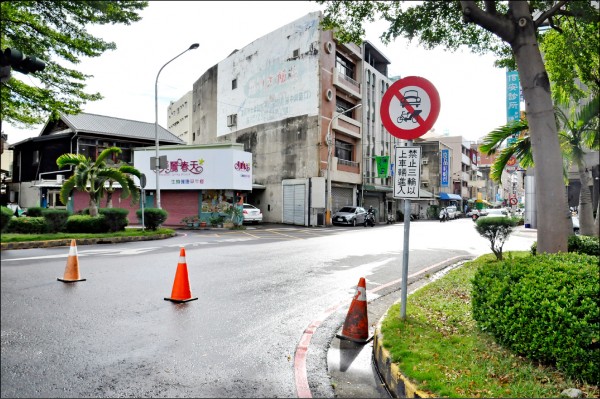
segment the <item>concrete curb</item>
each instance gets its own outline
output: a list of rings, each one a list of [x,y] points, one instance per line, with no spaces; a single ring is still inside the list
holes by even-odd
[[[379,320],[375,329],[373,341],[373,360],[382,380],[390,394],[395,398],[433,398],[437,396],[421,390],[403,374],[397,364],[393,362],[389,351],[384,348],[384,337],[381,331],[381,326],[388,314],[389,308]],[[444,268],[468,261],[475,258],[472,256],[462,256],[449,262],[445,262],[432,270],[428,268],[423,271],[416,276],[411,276],[419,279],[426,274],[431,273],[436,273]],[[425,283],[410,284],[410,279],[408,294],[409,295]],[[393,304],[400,303],[400,299]]]
[[[176,232],[169,234],[158,234],[150,236],[111,237],[101,238],[92,238],[76,239],[77,245],[88,245],[110,243],[117,243],[141,241],[146,241],[164,239],[176,236]],[[0,243],[0,251],[16,249],[47,248],[65,246],[69,246],[71,242],[71,239],[62,239],[58,240],[38,241]]]
[[[431,398],[435,396],[418,389],[416,385],[412,383],[409,379],[402,374],[397,364],[392,362],[390,352],[383,347],[383,336],[380,329],[383,318],[379,321],[375,332],[373,344],[374,360],[383,380],[392,396],[396,398]]]

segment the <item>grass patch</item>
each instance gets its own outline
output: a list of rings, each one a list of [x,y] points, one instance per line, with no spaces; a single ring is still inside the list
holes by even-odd
[[[65,239],[75,239],[98,238],[121,237],[148,236],[153,236],[163,234],[172,234],[175,230],[164,228],[160,228],[155,231],[136,229],[127,229],[123,231],[108,233],[91,234],[87,233],[57,233],[35,234],[12,234],[4,233],[1,235],[0,242],[4,243],[19,242],[42,241]]]
[[[600,392],[597,386],[587,385],[567,378],[554,368],[533,362],[510,351],[497,344],[492,336],[479,330],[471,314],[471,281],[478,267],[483,264],[496,261],[494,254],[488,254],[451,271],[441,278],[428,284],[408,297],[405,321],[400,320],[400,303],[393,305],[382,324],[381,330],[384,336],[383,345],[390,353],[402,372],[421,389],[437,397],[516,397],[557,398],[564,389],[577,388],[583,391],[586,397],[598,397]],[[529,252],[507,252],[504,258],[530,256]]]

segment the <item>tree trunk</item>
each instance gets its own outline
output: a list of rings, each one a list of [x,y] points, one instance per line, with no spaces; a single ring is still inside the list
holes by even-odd
[[[524,97],[535,166],[535,187],[538,228],[537,229],[537,253],[548,253],[567,252],[567,240],[572,231],[566,191],[562,173],[562,159],[551,97],[550,84],[540,52],[531,15],[528,8],[528,2],[511,2],[515,21],[515,38],[510,44],[515,56]]]
[[[96,201],[91,197],[90,196],[89,206],[89,210],[90,216],[95,217],[99,216],[98,215],[98,207]]]
[[[596,235],[600,234],[600,200],[598,200],[597,207],[595,222],[594,224],[595,234]]]
[[[113,206],[112,202],[112,198],[113,192],[111,191],[107,191],[107,198],[106,207],[108,208],[112,208]]]
[[[580,192],[579,199],[578,216],[580,224],[580,234],[588,236],[598,236],[598,230],[594,228],[593,206],[591,194],[589,187],[589,177],[584,165],[582,164],[578,164],[578,169],[581,187]]]

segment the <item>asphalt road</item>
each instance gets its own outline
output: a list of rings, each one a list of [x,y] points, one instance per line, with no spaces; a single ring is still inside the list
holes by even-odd
[[[327,364],[327,355],[333,338],[340,327],[360,277],[366,277],[372,303],[398,290],[403,251],[403,224],[362,228],[307,228],[263,226],[243,231],[189,231],[184,235],[159,241],[77,247],[83,283],[64,284],[56,280],[64,271],[69,248],[57,248],[3,251],[1,270],[1,331],[2,358],[1,367],[2,397],[299,397],[299,371],[295,359],[306,329],[318,322],[307,351],[306,378],[312,397],[340,397],[340,386],[334,390]],[[463,219],[448,223],[424,222],[411,223],[409,275],[450,258],[489,252],[486,241],[477,235],[470,220]],[[163,299],[171,293],[181,245],[185,247],[191,292],[199,300],[177,305]],[[528,249],[533,240],[531,235],[514,235],[504,249]]]

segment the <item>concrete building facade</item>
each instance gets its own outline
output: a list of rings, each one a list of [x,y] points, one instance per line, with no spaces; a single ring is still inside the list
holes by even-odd
[[[192,91],[190,91],[178,100],[170,103],[167,109],[167,126],[169,131],[187,144],[192,144],[194,140],[192,129],[192,117],[191,119],[192,111]]]
[[[381,217],[385,216],[387,191],[392,179],[373,177],[373,154],[388,154],[397,140],[390,140],[380,121],[379,106],[383,94],[390,84],[387,74],[388,59],[367,42],[361,46],[336,42],[333,32],[320,29],[321,12],[313,12],[254,41],[243,48],[232,52],[229,56],[205,72],[193,85],[192,106],[192,135],[194,144],[242,143],[245,151],[253,153],[253,190],[246,200],[261,208],[265,221],[307,225],[326,225],[327,176],[331,179],[332,211],[349,204],[375,203]],[[363,175],[370,186],[363,190]]]

